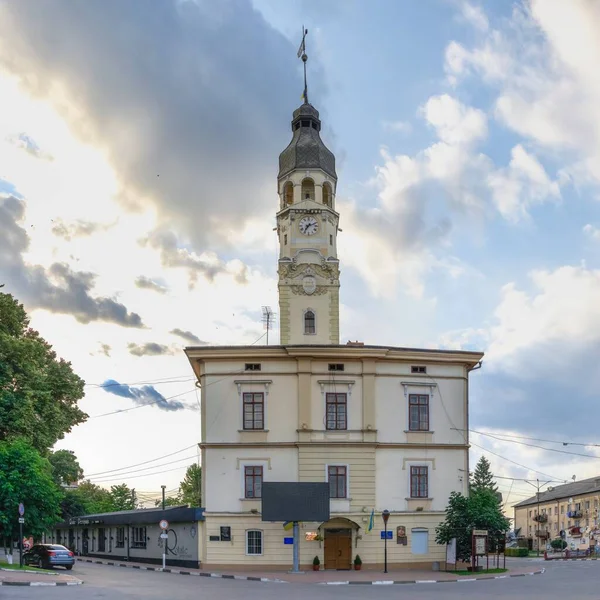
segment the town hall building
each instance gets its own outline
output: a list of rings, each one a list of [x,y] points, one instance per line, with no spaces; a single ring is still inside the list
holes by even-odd
[[[203,568],[232,567],[254,569],[289,568],[292,563],[291,533],[280,524],[261,521],[261,492],[263,482],[329,482],[331,518],[326,522],[300,523],[300,567],[309,569],[316,555],[324,569],[350,569],[357,554],[366,568],[382,568],[384,557],[382,510],[387,509],[393,538],[388,544],[389,567],[429,567],[445,560],[445,547],[435,544],[435,528],[443,519],[450,492],[468,493],[468,412],[470,371],[479,367],[483,354],[476,352],[419,349],[340,342],[339,306],[340,290],[340,260],[336,251],[342,216],[336,211],[337,176],[334,156],[321,139],[321,122],[318,110],[306,100],[292,115],[291,141],[279,157],[277,225],[279,244],[278,272],[280,345],[187,347],[185,351],[201,389],[201,447],[204,524],[199,532],[200,558]],[[374,528],[369,532],[370,515],[374,511]]]

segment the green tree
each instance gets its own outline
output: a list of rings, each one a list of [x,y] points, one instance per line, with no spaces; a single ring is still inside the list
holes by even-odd
[[[113,499],[110,491],[88,481],[84,481],[78,486],[77,490],[67,492],[75,497],[81,504],[85,508],[83,514],[95,514],[109,512],[113,511]]]
[[[179,506],[185,504],[182,499],[181,494],[178,492],[175,496],[167,497],[165,499],[165,507],[175,506]],[[155,502],[155,507],[162,507],[162,499],[156,499]]]
[[[64,494],[60,507],[61,513],[61,521],[67,521],[72,518],[81,516],[88,513],[87,507],[81,496],[77,490],[67,490]]]
[[[53,475],[57,485],[72,485],[83,479],[84,473],[73,451],[67,450],[59,450],[51,453],[48,457],[53,470]]]
[[[201,497],[201,488],[202,474],[201,467],[197,464],[193,464],[188,467],[183,481],[181,482],[180,487],[181,499],[184,504],[187,504],[192,507],[201,507],[202,498]]]
[[[51,466],[48,460],[42,457],[26,440],[18,439],[9,441],[0,441],[0,529],[5,541],[5,548],[13,546],[9,543],[18,533],[18,505],[22,502],[25,506],[25,522],[23,528],[24,535],[38,537],[45,532],[60,519],[60,510],[61,494],[53,479]]]
[[[46,454],[51,447],[76,425],[85,421],[88,416],[77,407],[77,402],[84,395],[84,381],[73,372],[70,363],[58,358],[50,345],[35,331],[29,327],[29,319],[23,307],[10,294],[0,293],[0,441],[23,438],[42,454]]]
[[[134,510],[137,506],[137,498],[134,489],[130,489],[126,484],[118,484],[120,485],[111,486],[110,494],[112,502],[112,510],[115,511]]]
[[[468,562],[471,557],[471,537],[473,529],[483,529],[488,531],[489,540],[493,546],[504,537],[510,526],[510,522],[503,514],[496,493],[488,489],[473,490],[470,496],[466,497],[456,492],[451,493],[446,511],[445,519],[436,529],[436,544],[447,544],[455,537],[457,541],[457,560]]]
[[[496,494],[498,493],[498,488],[494,481],[490,463],[483,455],[479,460],[471,479],[471,488],[473,491],[488,490]]]

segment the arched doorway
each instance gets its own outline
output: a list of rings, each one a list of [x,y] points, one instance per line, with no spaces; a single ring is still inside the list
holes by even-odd
[[[322,524],[320,528],[324,539],[324,568],[327,570],[350,570],[352,566],[353,555],[352,554],[352,541],[359,529],[359,525],[350,519],[338,517]]]

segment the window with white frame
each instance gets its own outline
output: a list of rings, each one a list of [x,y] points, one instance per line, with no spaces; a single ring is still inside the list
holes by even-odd
[[[263,555],[263,532],[260,530],[248,530],[246,533],[246,555]]]
[[[131,548],[146,548],[146,527],[132,527],[132,541]]]

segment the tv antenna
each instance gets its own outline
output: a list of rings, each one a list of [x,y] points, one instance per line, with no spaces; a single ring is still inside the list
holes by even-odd
[[[269,330],[272,329],[275,318],[275,314],[270,306],[262,306],[262,320],[264,327],[266,330],[266,344],[269,345]]]

